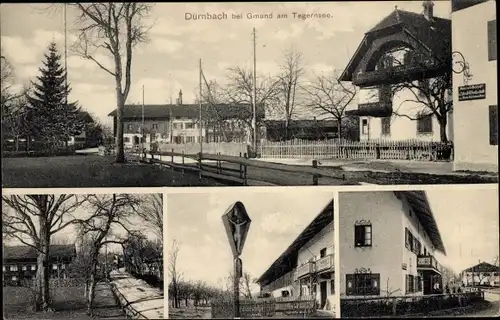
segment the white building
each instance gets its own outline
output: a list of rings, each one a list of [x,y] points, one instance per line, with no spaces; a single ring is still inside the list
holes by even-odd
[[[440,266],[433,254],[438,251],[444,254],[445,250],[441,237],[424,192],[420,191],[396,192],[383,191],[379,192],[344,192],[339,194],[339,237],[340,273],[340,299],[417,295],[431,294],[438,287],[442,289]]]
[[[491,286],[500,287],[500,267],[490,264],[486,262],[482,262],[472,267],[468,268],[461,272],[461,277],[462,283],[466,286]]]
[[[460,1],[452,0],[452,39],[454,67],[453,88],[455,135],[454,170],[473,170],[498,172],[498,134],[497,77],[496,4],[494,0]]]
[[[333,201],[331,201],[302,232],[280,257],[270,266],[258,280],[262,293],[270,294],[274,297],[288,297],[311,296],[315,298],[320,309],[329,310],[334,310],[335,303],[334,258],[334,235],[333,212]]]
[[[367,32],[340,78],[341,81],[350,81],[359,88],[357,110],[350,110],[349,113],[360,116],[360,140],[408,140],[437,141],[444,140],[445,133],[447,140],[453,140],[453,118],[451,114],[451,84],[436,86],[436,79],[449,74],[451,51],[451,20],[434,16],[432,1],[423,1],[423,13],[408,12],[397,8]],[[442,118],[443,132],[437,115],[432,109],[439,110],[437,101],[444,101],[447,112],[437,112]],[[425,93],[436,87],[442,88],[443,100],[440,94],[430,96],[431,103]],[[432,104],[433,108],[428,107]]]

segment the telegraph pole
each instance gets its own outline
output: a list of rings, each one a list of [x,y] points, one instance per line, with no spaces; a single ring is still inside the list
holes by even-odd
[[[173,126],[172,115],[172,84],[171,73],[169,73],[170,91],[169,96],[170,94],[170,99],[169,118],[169,135],[170,143],[173,143],[173,139],[172,134],[173,136],[173,131],[172,124]]]
[[[253,81],[252,104],[253,114],[252,118],[253,140],[253,148],[255,155],[257,152],[257,135],[256,114],[256,31],[254,26],[253,31]]]
[[[144,111],[145,97],[144,99],[145,93],[145,88],[143,84],[142,89],[142,118],[141,135],[141,152],[145,151],[144,150],[144,138],[145,140],[144,127],[145,122],[144,119]]]
[[[203,135],[202,116],[202,61],[200,58],[199,63],[199,132],[200,152],[200,158],[203,151]]]

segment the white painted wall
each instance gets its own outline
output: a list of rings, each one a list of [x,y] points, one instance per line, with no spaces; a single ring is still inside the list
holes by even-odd
[[[336,253],[340,255],[340,297],[345,298],[352,298],[357,296],[346,296],[346,274],[353,274],[356,268],[370,268],[371,272],[380,274],[380,287],[381,297],[386,295],[388,280],[389,291],[404,290],[404,280],[402,276],[403,248],[405,251],[404,238],[400,235],[403,228],[403,219],[401,202],[395,196],[393,192],[344,192],[339,194],[339,249]],[[372,247],[358,248],[354,247],[354,227],[357,220],[369,220],[372,225]],[[398,291],[392,295],[399,295],[402,291]]]
[[[474,271],[474,279],[473,277],[473,273],[471,272],[467,272],[462,274],[462,282],[466,285],[470,285],[472,286],[474,282],[479,282],[482,284],[480,285],[500,286],[500,276],[495,276],[493,272],[488,272],[486,276],[483,272],[478,273]]]
[[[454,170],[485,170],[498,172],[498,146],[490,146],[489,135],[489,105],[497,105],[497,61],[488,61],[487,21],[496,20],[496,1],[490,1],[472,6],[452,13],[452,39],[453,51],[458,51],[462,53],[465,59],[470,65],[470,70],[473,75],[468,84],[475,84],[486,83],[486,99],[458,102],[458,87],[463,85],[463,74],[453,74],[453,85],[455,140],[454,163]]]
[[[376,140],[380,139],[387,140],[405,140],[416,139],[422,141],[440,141],[440,130],[439,123],[435,117],[433,117],[432,133],[418,133],[417,128],[417,122],[401,115],[406,115],[414,119],[418,112],[424,110],[428,111],[428,109],[423,108],[422,105],[414,102],[406,101],[410,99],[415,100],[415,96],[408,88],[395,94],[393,98],[393,111],[398,114],[391,117],[391,126],[389,135],[382,135],[382,118],[372,117],[360,117],[360,140],[364,141],[369,140]],[[378,97],[375,89],[360,89],[358,96],[358,103],[370,103],[378,101]],[[449,141],[453,139],[453,118],[450,113],[448,120],[447,133]],[[363,119],[368,120],[368,130],[363,133]]]
[[[324,228],[314,237],[310,240],[299,250],[298,257],[298,265],[304,264],[306,262],[312,257],[315,261],[320,259],[320,251],[324,248],[326,248],[326,255],[334,254],[334,225],[333,221]],[[335,296],[331,289],[330,280],[320,280],[321,282],[326,281],[327,283],[326,287],[327,289],[327,298],[332,306],[336,305],[334,299]],[[319,282],[316,288],[316,296],[319,303],[320,300],[320,287]],[[334,277],[332,274],[332,281]]]

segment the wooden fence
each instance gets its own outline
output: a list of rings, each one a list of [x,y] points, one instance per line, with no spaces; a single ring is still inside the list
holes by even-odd
[[[273,142],[262,142],[259,148],[259,155],[263,158],[272,158],[276,159],[291,158],[338,159],[367,160],[375,159],[388,160],[418,160],[433,161],[444,160],[448,161],[452,159],[453,148],[452,144],[448,143],[414,140],[391,141],[387,140],[351,141],[327,140],[320,141],[292,140],[293,141]]]
[[[396,316],[416,314],[425,314],[430,312],[448,309],[458,307],[464,307],[478,301],[484,300],[484,293],[480,291],[468,292],[448,294],[437,294],[417,296],[374,297],[346,299],[341,299],[341,317],[353,317]]]
[[[199,174],[199,177],[207,177],[237,185],[269,186],[278,185],[267,181],[264,176],[263,171],[268,174],[272,174],[277,171],[280,176],[286,176],[286,173],[299,174],[308,181],[304,185],[319,185],[319,179],[323,177],[332,179],[338,184],[360,184],[346,179],[344,171],[334,170],[326,170],[318,169],[318,160],[312,160],[312,167],[305,166],[297,167],[275,163],[271,163],[249,159],[246,153],[237,157],[217,154],[217,155],[201,153],[193,154],[178,153],[173,151],[167,152],[163,152],[136,154],[130,157],[137,157],[141,162],[169,167],[173,170],[177,170],[182,173],[189,172],[195,172]],[[249,167],[258,171],[254,178],[248,173]],[[287,182],[282,185],[289,185]]]
[[[291,316],[308,316],[313,315],[316,311],[316,300],[311,296],[303,296],[299,297],[288,297],[272,298],[250,299],[240,299],[240,318],[252,318],[280,316],[286,315]],[[226,299],[222,300],[216,300],[211,303],[212,318],[231,318],[234,316],[233,301],[231,300]]]

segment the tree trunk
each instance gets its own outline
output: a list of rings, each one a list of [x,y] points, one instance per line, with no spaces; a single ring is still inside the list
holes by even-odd
[[[338,140],[340,141],[342,138],[342,120],[340,117],[338,120],[337,118],[338,132]]]
[[[125,161],[124,149],[123,128],[123,119],[122,121],[124,106],[125,102],[120,88],[122,86],[117,82],[116,92],[117,96],[117,110],[116,131],[116,135],[115,139],[116,147],[116,155],[115,161],[118,163],[124,163]]]
[[[39,285],[38,290],[39,297],[38,302],[41,303],[41,307],[43,311],[48,311],[50,304],[50,298],[49,275],[49,263],[48,259],[49,255],[49,241],[46,228],[41,226],[40,237],[40,251],[37,258],[37,280]]]
[[[96,276],[96,265],[93,261],[92,266],[92,271],[91,271],[89,284],[87,300],[87,313],[89,316],[93,316],[93,303],[95,296]]]
[[[440,122],[439,120],[440,130],[440,141],[443,142],[448,142],[447,133],[447,121],[445,120],[441,120]]]

